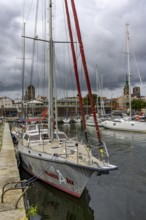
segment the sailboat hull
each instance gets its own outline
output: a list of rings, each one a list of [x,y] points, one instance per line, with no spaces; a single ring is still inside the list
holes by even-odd
[[[116,130],[127,131],[142,132],[146,133],[146,124],[145,122],[133,121],[124,121],[126,120],[120,121],[120,120],[118,121],[106,121],[102,122],[103,126],[106,128]]]
[[[28,150],[22,147],[22,150],[20,146],[19,151],[19,153],[21,158],[21,162],[22,166],[27,172],[48,184],[65,192],[69,194],[79,198],[84,190],[88,181],[91,176],[96,170],[93,167],[93,169],[89,166],[82,166],[68,162],[63,161],[63,160],[51,155],[45,155],[44,153],[36,152],[36,153],[28,148]]]
[[[93,116],[90,116],[86,121],[86,125],[89,126],[94,126],[95,127],[94,119]],[[98,125],[99,127],[103,127],[102,122],[102,120],[100,119],[96,120],[98,121]]]

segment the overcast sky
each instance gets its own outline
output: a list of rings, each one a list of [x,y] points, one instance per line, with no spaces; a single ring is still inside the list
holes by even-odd
[[[145,17],[146,13],[146,0],[75,0],[83,41],[92,89],[96,93],[96,67],[103,80],[104,95],[110,97],[117,97],[123,94],[123,87],[125,83],[127,68],[125,53],[125,24],[129,22],[130,47],[131,55],[134,53],[132,60],[136,59],[136,64],[131,61],[131,82],[132,86],[141,86],[140,77],[142,81],[143,87],[141,87],[142,95],[146,95],[146,21]],[[26,21],[26,36],[29,36],[33,37],[35,27],[34,23],[35,17],[34,8],[35,10],[36,0],[31,1],[15,0],[1,0],[0,3],[0,97],[7,96],[13,99],[17,98],[21,98],[22,76],[22,48],[22,43],[23,17]],[[59,80],[56,82],[58,91],[69,90],[71,95],[71,90],[75,90],[73,76],[68,75],[72,73],[72,65],[69,60],[66,68],[65,65],[65,60],[68,60],[68,46],[63,45],[56,45],[56,63],[57,69],[56,73]],[[54,0],[53,25],[54,36],[55,40],[66,40],[66,31],[64,12],[62,5],[63,0]],[[43,85],[43,80],[38,77],[43,75],[43,47],[42,43],[36,43],[36,49],[35,60],[34,64],[38,64],[34,71],[33,78],[36,89],[36,95],[46,95],[41,88]],[[26,40],[26,47],[25,88],[30,82],[30,77],[32,58],[32,46],[33,44],[31,40]],[[45,4],[45,0],[41,0],[39,4],[38,23],[36,34],[42,39],[44,35],[42,19],[44,21],[45,17],[42,13]],[[80,64],[80,57],[78,57],[80,77],[82,86],[83,94],[86,94],[86,90],[84,82],[83,70]],[[75,40],[76,42],[77,40],[75,32],[74,23],[72,23]],[[77,49],[77,53],[79,56],[79,50]],[[48,36],[47,30],[45,35]]]

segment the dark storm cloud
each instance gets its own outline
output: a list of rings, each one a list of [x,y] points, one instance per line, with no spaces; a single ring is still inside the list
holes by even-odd
[[[20,78],[17,74],[16,69],[16,59],[15,59],[17,52],[20,48],[19,36],[20,26],[18,19],[20,15],[20,8],[18,2],[15,6],[15,1],[12,7],[12,3],[8,1],[2,1],[0,4],[0,90],[1,92],[19,90],[20,88]]]
[[[145,17],[146,11],[146,4],[145,0],[117,0],[94,0],[90,1],[80,0],[75,0],[84,46],[91,84],[93,91],[96,91],[96,66],[99,74],[103,76],[103,87],[108,91],[122,89],[124,85],[126,77],[126,67],[124,55],[125,47],[125,25],[128,21],[129,25],[130,40],[132,40],[132,49],[134,52],[141,77],[143,83],[146,83],[146,33],[146,21]],[[21,90],[22,60],[15,59],[17,57],[22,57],[21,44],[22,21],[21,16],[21,7],[18,0],[12,2],[8,0],[0,2],[0,74],[0,83],[1,81],[0,91],[14,91]],[[64,62],[70,57],[72,61],[71,55],[64,54],[64,49],[62,45],[60,46],[56,46],[57,79],[58,77],[57,87],[60,89],[75,90],[75,83],[73,70],[73,66],[69,60],[66,68]],[[55,40],[66,40],[66,33],[64,23],[63,9],[61,5],[62,1],[56,0],[53,5],[56,11],[53,15],[54,22],[53,24]],[[36,50],[39,55],[36,55],[35,64],[34,82],[37,87],[39,75],[42,75],[43,61],[43,47],[39,44]],[[139,83],[139,77],[135,70],[137,69],[136,65],[131,65],[132,76],[131,81],[132,85],[135,85]],[[79,72],[83,91],[86,91],[86,83],[84,82],[83,69],[81,66],[81,60],[79,57]],[[25,85],[29,84],[31,64],[31,59],[26,62],[26,73]],[[32,58],[32,41],[28,40],[26,42],[26,58]],[[31,20],[26,26],[26,35],[33,37],[34,25]],[[73,28],[74,37],[77,42],[77,38],[75,28]],[[67,86],[65,86],[65,79],[67,82]],[[29,1],[25,3],[30,5]],[[74,26],[74,22],[72,18],[72,23]],[[38,30],[39,37],[41,37]],[[77,53],[79,56],[79,49]],[[58,27],[55,26],[59,23]],[[59,18],[55,18],[56,15]],[[41,29],[41,23],[39,28]]]

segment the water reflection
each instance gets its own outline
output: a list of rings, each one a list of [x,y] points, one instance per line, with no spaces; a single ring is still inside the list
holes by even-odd
[[[30,204],[37,204],[43,220],[94,220],[142,220],[146,220],[146,211],[145,207],[146,201],[146,140],[146,134],[129,132],[116,131],[100,128],[101,132],[102,140],[106,142],[110,157],[110,162],[117,165],[119,169],[116,171],[112,172],[108,175],[103,175],[99,176],[93,175],[89,181],[86,189],[80,199],[77,199],[66,194],[38,181],[33,184],[28,193],[28,196]],[[77,136],[83,138],[84,138],[83,130],[81,125],[72,124],[69,126],[63,125],[61,129],[62,130],[66,131],[67,135],[71,137]],[[89,141],[93,147],[93,152],[96,157],[97,151],[96,146],[98,141],[97,141],[95,129],[94,127],[88,127],[88,135]],[[26,179],[26,174],[22,177]],[[27,176],[28,180],[31,176]]]
[[[105,140],[109,140],[109,138],[114,139],[118,139],[119,141],[122,140],[129,140],[135,142],[139,141],[142,142],[146,142],[146,134],[144,133],[135,132],[125,131],[112,130],[108,129],[100,128],[100,132],[103,139]],[[96,135],[95,128],[95,127],[88,126],[87,129],[87,133],[88,131],[89,136],[94,137]]]
[[[75,198],[48,185],[44,183],[39,181],[35,181],[31,186],[29,190],[28,191],[28,197],[29,205],[36,205],[38,206],[39,214],[42,218],[40,219],[45,220],[50,220],[48,219],[55,220],[93,220],[94,218],[94,213],[92,209],[91,209],[89,205],[90,199],[87,189],[84,191],[80,199],[76,198]],[[20,170],[21,168],[20,174],[21,172],[22,179],[28,179],[32,176],[29,176],[21,167]]]

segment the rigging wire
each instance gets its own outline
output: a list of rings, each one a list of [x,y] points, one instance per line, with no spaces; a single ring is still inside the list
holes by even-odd
[[[53,91],[55,99],[55,105],[54,103],[55,112],[54,110],[55,118],[55,123],[54,127],[56,128],[56,132],[58,132],[58,123],[57,118],[58,120],[58,115],[57,100],[57,95],[56,80],[56,76],[55,61],[55,49],[53,45],[53,56],[54,64],[53,62],[54,74],[54,83],[53,81],[54,87],[54,91]]]
[[[22,20],[23,18],[22,23],[24,22],[25,14],[25,0],[23,2],[23,4],[22,15],[23,13]]]
[[[70,49],[69,48],[69,44],[67,44],[67,46],[69,57],[68,55],[69,59],[69,63],[70,69],[68,72],[68,76],[67,74],[65,81],[64,80],[64,84],[66,80],[67,81],[68,81],[72,84],[71,88],[76,88],[75,87],[75,84],[76,86],[75,81],[72,73],[73,71],[73,64],[71,62],[71,57],[70,59],[71,54],[69,53]],[[64,20],[65,28],[66,39],[68,39],[68,34],[67,36],[68,31],[67,30],[67,26],[65,16],[65,7],[61,7],[63,8],[63,13],[64,17],[63,15]],[[66,92],[65,91],[60,89],[60,90],[57,91],[57,98],[59,95],[65,97],[65,94],[62,94]],[[60,80],[56,80],[60,82],[62,81],[62,80],[60,76],[62,75],[60,74],[56,74],[57,77],[60,77]],[[58,66],[57,58],[55,55],[56,63],[56,67],[57,65]],[[80,56],[80,52],[77,56],[77,60],[78,60]],[[56,30],[54,27],[54,34],[56,34]],[[55,6],[55,12],[54,12],[55,14],[57,10]],[[67,58],[64,58],[64,62],[66,59]],[[62,1],[63,5],[64,4],[63,0]],[[57,71],[59,68],[57,67]],[[64,51],[63,54],[65,54]],[[64,86],[65,89],[65,84]],[[70,78],[71,76],[71,80]],[[65,90],[67,90],[66,88]],[[74,93],[74,89],[73,90]],[[55,21],[56,23],[56,20]],[[56,24],[55,25],[56,27]],[[63,48],[64,50],[64,47]]]
[[[68,73],[68,80],[70,76],[71,78],[71,80],[70,81],[72,85],[73,93],[74,95],[74,89],[76,84],[75,83],[75,79],[74,81],[75,77],[74,79],[74,74],[72,74],[73,70],[71,62],[71,55],[70,48],[69,44],[67,44],[68,58],[70,69],[70,71]],[[63,13],[64,17],[63,15],[65,27],[65,29],[66,38],[69,42],[68,28],[67,27],[66,16],[65,7],[64,0],[62,0],[62,5],[64,6],[63,9]]]
[[[35,40],[33,40],[33,44],[32,55],[32,59],[31,72],[30,85],[32,85],[33,78],[34,68],[34,60],[35,54],[36,44]],[[37,28],[38,14],[39,0],[37,0],[36,10],[35,19],[34,35],[34,38],[38,37],[36,36],[37,32]]]
[[[44,90],[46,86],[47,86],[45,82],[47,81],[45,81],[46,75],[46,45],[44,41],[43,46],[43,55],[44,53],[43,60],[44,63],[43,68],[43,72],[44,82],[42,82]],[[43,3],[44,7],[44,10],[43,8],[44,12],[45,13],[41,13],[44,15],[42,19],[43,21],[44,27],[42,27],[44,31],[44,35],[43,38],[46,39],[46,32],[47,34],[46,25],[46,1],[44,0],[44,5]]]
[[[38,85],[38,97],[41,93],[41,92],[40,90],[42,86],[43,90],[45,88],[43,84],[44,81],[43,80],[44,74],[43,76],[44,67],[44,63],[42,60],[42,66],[39,72],[38,73],[37,78],[38,76],[38,81],[37,79]],[[39,54],[38,52],[42,51],[43,57],[44,59],[44,49],[43,47],[44,43],[43,41],[39,50],[39,46],[38,48],[39,45],[37,40],[37,65],[39,62]],[[44,17],[43,19],[44,12],[43,14],[44,10],[43,12],[44,1],[42,1],[41,7],[42,13],[42,17],[41,22],[42,20],[42,27],[41,25],[42,30],[42,34],[43,36],[44,24],[43,26],[44,22]],[[42,35],[42,39],[44,39],[43,37]]]
[[[21,186],[25,186],[34,182],[42,176],[45,172],[45,169],[46,171],[49,167],[51,165],[47,163],[47,164],[44,168],[43,166],[43,171],[41,171],[37,174],[34,176],[33,176],[24,182],[19,184],[21,184]],[[57,156],[53,155],[51,160],[50,161],[50,162],[53,161],[53,158],[57,158],[55,157]]]
[[[130,45],[129,45],[131,50],[130,53],[130,61],[133,57],[133,62],[134,62],[136,67],[136,71],[137,71],[140,82],[140,83],[143,89],[143,83],[141,77],[141,76],[137,62],[135,53],[132,41],[131,34],[130,35]],[[133,67],[132,73],[133,72],[134,72],[135,67],[132,66],[132,63],[130,63],[131,67]],[[125,68],[126,70],[126,67]]]
[[[23,22],[25,19],[26,24],[28,20],[28,18],[29,18],[32,7],[33,3],[33,0],[31,2],[28,13],[26,16],[26,20],[25,17],[25,0],[23,2]]]
[[[142,88],[143,86],[143,85],[140,73],[136,59],[135,52],[133,48],[134,47],[132,47],[133,51],[132,56],[133,56],[136,67],[139,78]],[[132,41],[131,40],[131,45],[132,45]]]

